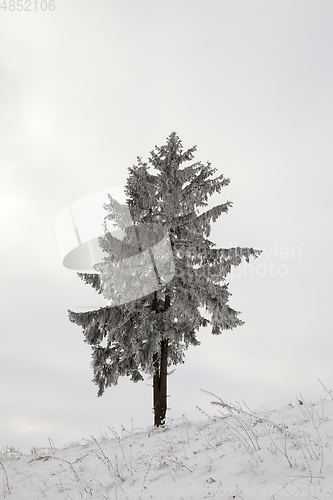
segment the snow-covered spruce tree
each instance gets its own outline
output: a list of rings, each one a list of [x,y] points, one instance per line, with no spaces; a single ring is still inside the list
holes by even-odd
[[[151,375],[153,379],[153,394],[154,426],[161,426],[165,424],[167,405],[167,370],[169,366],[184,363],[184,354],[189,345],[199,345],[196,335],[200,327],[211,325],[213,335],[220,335],[223,330],[232,329],[245,323],[238,318],[239,313],[227,305],[230,294],[225,278],[233,266],[238,266],[244,258],[248,263],[250,256],[257,258],[262,251],[251,248],[214,248],[216,244],[209,240],[212,223],[233,204],[229,201],[204,211],[202,207],[207,206],[208,197],[230,183],[223,175],[211,178],[217,170],[199,162],[188,165],[193,159],[196,145],[184,152],[180,138],[173,131],[164,146],[157,147],[151,152],[147,164],[138,156],[136,165],[129,169],[129,175],[126,186],[127,205],[121,205],[109,195],[110,204],[103,206],[109,211],[105,223],[105,235],[99,239],[100,246],[108,254],[101,263],[94,267],[100,274],[77,274],[88,284],[110,301],[108,306],[82,313],[69,311],[69,320],[83,328],[85,340],[92,348],[93,382],[99,387],[98,396],[102,395],[107,387],[116,385],[120,376],[130,376],[133,383],[143,379],[143,372]],[[167,246],[162,246],[159,252],[152,253],[164,235],[168,235],[169,248],[172,259],[165,258]],[[125,236],[120,240],[107,227],[107,220],[117,221],[114,225],[123,230]],[[130,301],[121,301],[127,284],[134,291]],[[151,282],[152,273],[157,277],[156,286],[153,291],[145,286]],[[199,309],[205,307],[209,319],[202,315]]]

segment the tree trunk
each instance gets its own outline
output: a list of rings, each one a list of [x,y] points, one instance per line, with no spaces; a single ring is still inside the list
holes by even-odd
[[[153,388],[154,419],[154,426],[159,427],[165,425],[165,421],[167,408],[167,373],[168,351],[168,339],[161,338],[160,352],[154,354],[154,365]],[[164,313],[170,306],[170,296],[166,294],[164,306]],[[154,305],[157,309],[156,301]]]
[[[168,347],[168,339],[163,339],[161,342],[161,350],[159,354],[155,354],[155,369],[153,385],[154,393],[154,426],[158,427],[165,425],[165,421],[167,406],[167,369]]]

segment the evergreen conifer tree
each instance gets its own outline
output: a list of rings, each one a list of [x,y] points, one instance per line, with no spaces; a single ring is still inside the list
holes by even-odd
[[[185,351],[189,345],[199,345],[196,335],[200,327],[211,325],[213,335],[219,335],[224,330],[232,329],[245,323],[237,317],[239,313],[228,305],[230,293],[225,279],[233,266],[238,266],[244,258],[248,263],[250,256],[257,258],[262,251],[251,248],[214,248],[216,244],[209,240],[211,225],[223,213],[227,213],[233,202],[228,201],[205,211],[201,208],[208,205],[208,198],[229,184],[229,180],[222,175],[212,178],[217,169],[199,162],[186,165],[193,160],[196,145],[184,152],[180,138],[173,131],[167,139],[166,144],[153,150],[146,164],[138,156],[136,165],[129,169],[129,175],[126,186],[127,205],[121,205],[109,195],[110,203],[104,206],[109,212],[105,220],[105,235],[99,239],[100,246],[107,254],[103,261],[95,267],[99,274],[78,273],[79,277],[110,301],[108,306],[93,311],[79,312],[68,311],[70,321],[82,327],[85,342],[91,345],[92,353],[93,382],[98,386],[98,396],[102,395],[107,387],[117,384],[119,377],[130,376],[133,383],[144,379],[142,373],[151,374],[153,381],[154,426],[164,426],[167,408],[167,368],[184,362]],[[107,220],[115,221],[114,225],[126,235],[121,240],[107,228]],[[126,285],[133,289],[132,300],[121,302]],[[157,285],[153,291],[145,286],[151,282],[151,273],[156,275]],[[157,253],[152,251],[164,237],[164,244]],[[207,310],[209,319],[200,312],[203,307]],[[165,258],[168,248],[172,258]]]

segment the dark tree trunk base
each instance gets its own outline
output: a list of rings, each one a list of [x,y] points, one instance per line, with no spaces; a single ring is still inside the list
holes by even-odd
[[[154,356],[154,365],[153,388],[154,421],[154,427],[162,427],[165,425],[165,421],[167,408],[167,376],[168,354],[168,339],[162,339],[160,346],[160,353],[156,353]],[[164,306],[164,312],[170,307],[170,296],[166,294]],[[153,308],[157,306],[156,301]],[[154,299],[156,300],[156,294]]]
[[[154,400],[154,426],[159,427],[165,425],[165,420],[167,408],[167,367],[168,345],[168,339],[163,339],[161,343],[161,347],[160,358],[156,353],[155,364],[155,371],[153,380]]]

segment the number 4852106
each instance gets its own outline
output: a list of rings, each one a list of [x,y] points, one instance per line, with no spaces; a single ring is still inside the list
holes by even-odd
[[[12,11],[31,11],[35,10],[35,11],[39,10],[46,11],[46,10],[53,11],[55,10],[55,0],[50,0],[47,2],[46,0],[42,0],[39,2],[36,0],[33,1],[29,0],[3,0],[0,6],[0,9]]]

